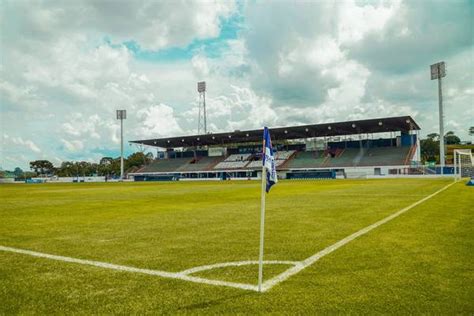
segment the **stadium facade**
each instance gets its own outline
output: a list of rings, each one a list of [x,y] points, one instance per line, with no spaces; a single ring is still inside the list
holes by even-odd
[[[416,172],[416,168],[411,168],[420,161],[419,125],[409,116],[383,118],[307,125],[270,128],[273,145],[276,150],[276,163],[279,177],[293,179],[351,177],[396,174],[407,172]],[[262,135],[263,129],[241,131],[237,130],[232,132],[137,140],[130,142],[157,148],[157,157],[152,163],[129,175],[137,181],[214,179],[218,180],[259,178],[261,171]]]

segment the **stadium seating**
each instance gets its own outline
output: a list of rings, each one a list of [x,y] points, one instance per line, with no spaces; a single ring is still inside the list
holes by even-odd
[[[361,166],[395,165],[401,165],[405,164],[406,157],[410,150],[410,147],[381,147],[377,148],[370,148],[365,154],[363,158],[358,165]]]
[[[255,160],[251,162],[245,167],[249,168],[254,169],[263,167],[262,166],[262,160]]]
[[[188,158],[173,158],[171,159],[159,159],[154,161],[150,164],[139,170],[140,173],[151,172],[172,172],[176,171],[181,167],[189,163],[192,159]]]
[[[212,169],[214,165],[215,165],[220,162],[223,158],[224,157],[201,157],[196,159],[192,159],[191,161],[184,165],[178,168],[177,170],[182,172],[193,171],[206,171]]]
[[[289,160],[285,167],[289,168],[313,168],[322,167],[323,162],[328,158],[324,155],[324,151],[304,151],[302,152],[298,152],[293,159]]]
[[[227,157],[224,161],[225,162],[242,161],[248,160],[252,154],[231,154],[231,155]]]
[[[215,165],[214,169],[218,170],[233,169],[241,169],[245,168],[249,161],[248,159],[253,155],[251,154],[232,154],[229,156],[223,161]]]
[[[279,167],[285,163],[295,152],[296,151],[292,150],[290,151],[279,151],[275,153],[275,163],[276,167]],[[258,160],[251,161],[247,166],[246,164],[246,168],[254,169],[261,168],[262,166],[262,162],[260,158],[258,158]]]
[[[294,158],[289,160],[285,167],[289,169],[298,168],[323,168],[363,166],[399,165],[404,165],[410,151],[410,147],[377,147],[368,149],[366,148],[361,149],[357,148],[337,149],[330,154],[328,150],[324,151],[309,151],[297,153]]]
[[[275,155],[275,161],[276,167],[288,169],[354,167],[355,166],[379,166],[404,165],[413,153],[413,148],[408,146],[400,147],[388,147],[361,148],[347,148],[345,149],[339,148],[327,150],[311,151],[302,151],[295,154],[295,150],[285,151],[278,151]],[[262,165],[261,159],[258,155],[248,154],[231,154],[227,158],[219,157],[181,158],[155,160],[154,162],[138,171],[139,172],[185,172],[219,170],[246,169],[259,169]]]
[[[280,151],[276,152],[275,160],[286,160],[292,156],[295,152],[295,150],[292,150],[288,151]]]
[[[234,169],[240,169],[245,168],[249,161],[243,160],[245,161],[224,161],[217,164],[217,165],[213,168],[217,170]]]
[[[363,158],[364,149],[362,151],[358,148],[347,148],[342,151],[338,156],[334,157],[329,157],[325,163],[324,162],[324,167],[340,167],[357,166],[359,161],[360,162]]]

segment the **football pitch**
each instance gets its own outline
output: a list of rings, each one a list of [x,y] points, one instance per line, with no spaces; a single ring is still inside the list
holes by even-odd
[[[280,181],[267,196],[266,205],[264,281],[266,292],[255,292],[258,272],[260,197],[260,181],[136,183],[97,183],[14,185],[0,185],[0,314],[64,314],[68,313],[173,314],[259,314],[266,313],[289,314],[368,313],[411,314],[474,314],[474,189],[448,179],[379,179],[359,180]]]

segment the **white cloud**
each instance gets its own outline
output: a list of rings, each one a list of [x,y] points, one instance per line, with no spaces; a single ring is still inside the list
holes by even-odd
[[[222,95],[211,99],[207,102],[209,131],[214,132],[226,131],[239,129],[240,130],[245,129],[260,128],[264,126],[276,126],[278,117],[272,106],[272,99],[257,95],[254,91],[249,88],[231,85],[231,90],[228,95]],[[188,126],[197,126],[197,104],[192,109],[184,113]]]
[[[16,145],[19,145],[24,146],[32,151],[36,153],[40,153],[41,151],[36,144],[32,141],[28,139],[26,140],[24,140],[20,137],[12,137],[11,140],[12,143]]]
[[[12,136],[4,132],[0,139],[0,167],[7,169],[14,169],[14,167],[19,166],[23,168],[28,168],[29,161],[46,156],[49,153],[43,153],[40,148],[33,140],[27,139],[23,137],[17,136]]]
[[[6,147],[10,145],[16,145],[23,146],[32,151],[35,153],[40,153],[41,151],[37,145],[32,141],[28,139],[24,139],[21,137],[12,137],[4,133],[3,138],[3,143],[2,147],[4,146]]]
[[[199,78],[207,78],[205,77],[209,75],[209,65],[208,65],[206,57],[202,55],[196,55],[191,59],[191,63],[196,76]]]
[[[82,141],[80,140],[74,140],[70,141],[63,139],[61,139],[61,141],[67,150],[71,152],[77,152],[82,150],[83,148],[84,150],[84,145]]]
[[[398,12],[401,4],[400,0],[385,2],[379,2],[376,4],[360,5],[355,1],[348,1],[340,2],[337,11],[337,38],[338,42],[344,45],[348,45],[360,41],[367,33],[382,30],[389,20],[393,18]],[[408,33],[408,29],[406,28],[401,31],[401,35]]]
[[[141,126],[137,129],[136,133],[142,137],[152,137],[175,136],[180,134],[183,132],[176,119],[173,108],[167,105],[163,104],[157,104],[144,109],[139,110],[137,113],[138,118],[141,122]]]
[[[236,8],[234,1],[216,2],[182,1],[126,1],[116,2],[87,0],[85,1],[52,1],[46,2],[6,1],[3,9],[5,18],[3,22],[6,38],[20,42],[24,46],[31,45],[30,41],[44,41],[55,40],[65,34],[86,34],[100,38],[105,34],[115,43],[121,43],[125,41],[136,41],[143,49],[156,50],[168,47],[188,45],[195,38],[210,38],[219,36],[221,19],[228,17],[235,12]],[[22,30],[24,38],[14,38],[14,29]]]

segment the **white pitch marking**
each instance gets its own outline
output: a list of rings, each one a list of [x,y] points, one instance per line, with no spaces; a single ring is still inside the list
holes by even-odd
[[[255,285],[231,282],[207,279],[198,277],[190,276],[182,273],[178,273],[156,270],[145,269],[126,266],[113,264],[104,262],[81,259],[74,258],[49,254],[27,250],[16,248],[1,246],[0,244],[0,251],[12,252],[37,257],[50,259],[60,261],[80,264],[115,270],[159,276],[165,278],[178,279],[198,283],[202,283],[211,285],[224,286],[248,290],[257,291],[257,286]]]
[[[187,275],[195,273],[209,270],[218,268],[231,267],[235,267],[247,265],[256,265],[260,262],[256,261],[241,261],[221,263],[214,264],[195,267],[182,271],[179,273],[182,274]],[[300,264],[300,262],[294,261],[277,261],[273,260],[271,261],[264,261],[263,263],[267,265],[274,264],[287,265],[291,265],[295,266],[299,264]]]
[[[383,219],[356,232],[348,236],[343,239],[311,256],[300,262],[301,263],[292,267],[280,274],[264,282],[261,290],[266,291],[272,288],[272,287],[294,275],[313,264],[321,258],[341,247],[353,240],[388,222],[411,209],[428,200],[455,184],[455,182],[449,184],[437,191],[391,215],[388,216]]]

